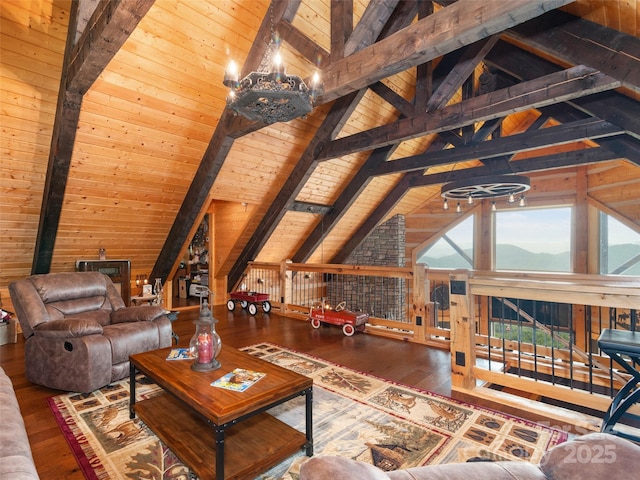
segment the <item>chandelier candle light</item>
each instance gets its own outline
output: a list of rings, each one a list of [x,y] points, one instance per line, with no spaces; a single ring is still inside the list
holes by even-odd
[[[259,71],[252,72],[240,80],[238,69],[235,63],[231,62],[225,72],[223,84],[230,89],[227,99],[227,106],[251,120],[270,124],[278,122],[286,122],[311,112],[316,99],[323,92],[318,72],[313,75],[310,89],[299,76],[287,75],[278,48],[278,44],[273,33],[265,58],[270,60],[268,69],[264,59]]]

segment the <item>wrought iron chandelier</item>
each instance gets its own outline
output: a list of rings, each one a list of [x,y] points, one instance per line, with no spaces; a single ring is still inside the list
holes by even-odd
[[[530,189],[530,178],[518,175],[494,175],[456,181],[445,184],[441,189],[441,195],[444,199],[443,207],[446,211],[449,207],[448,200],[457,200],[456,211],[460,212],[462,208],[460,202],[464,201],[468,204],[473,204],[475,199],[492,199],[492,209],[496,210],[495,199],[501,197],[508,197],[507,201],[510,205],[516,203],[521,207],[526,205],[526,199],[524,193]]]
[[[322,87],[318,73],[314,74],[309,88],[299,76],[286,74],[279,52],[279,43],[277,37],[272,31],[271,37],[266,54],[258,70],[250,73],[241,79],[233,61],[225,72],[223,84],[231,89],[227,98],[227,105],[238,113],[253,121],[258,121],[268,124],[279,122],[286,122],[307,114],[312,111],[316,99],[322,92]]]

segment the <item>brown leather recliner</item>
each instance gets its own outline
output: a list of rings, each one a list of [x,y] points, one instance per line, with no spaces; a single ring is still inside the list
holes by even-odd
[[[60,390],[88,393],[129,375],[129,355],[170,346],[172,330],[171,323],[161,306],[126,307],[120,295],[109,277],[99,272],[67,272],[37,275],[12,282],[9,286],[10,296],[25,338],[25,369],[27,379],[33,383]]]

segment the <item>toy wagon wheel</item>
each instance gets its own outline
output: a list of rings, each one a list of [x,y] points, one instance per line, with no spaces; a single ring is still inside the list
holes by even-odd
[[[351,336],[354,335],[355,331],[355,329],[353,325],[349,324],[344,324],[342,329],[344,334],[347,336]]]
[[[335,311],[341,311],[345,309],[346,305],[346,301],[341,301],[343,302],[338,303],[335,308]]]
[[[321,324],[320,320],[319,320],[315,318],[311,318],[311,323],[312,327],[316,329],[320,328]]]
[[[356,326],[356,332],[361,332],[365,331],[366,325],[367,324],[363,324]]]
[[[248,305],[248,310],[251,315],[255,315],[257,312],[257,308],[256,304],[252,303]]]
[[[227,307],[229,311],[233,311],[235,307],[235,303],[234,301],[230,299],[227,303]]]
[[[271,308],[271,305],[269,301],[266,301],[262,303],[262,307],[264,312],[266,313],[270,312]]]
[[[241,299],[240,304],[243,309],[246,309],[248,305],[248,301],[244,300],[242,300]]]

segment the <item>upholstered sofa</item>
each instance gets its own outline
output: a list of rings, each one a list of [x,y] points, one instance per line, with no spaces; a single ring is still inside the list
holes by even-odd
[[[129,355],[170,346],[172,330],[171,323],[162,307],[149,305],[134,307],[126,307],[120,295],[109,277],[99,272],[65,272],[31,276],[11,283],[9,290],[14,309],[25,338],[25,373],[29,382],[60,390],[88,393],[127,376],[129,372]]]
[[[0,479],[21,480],[31,480],[39,478],[34,462],[28,437],[12,383],[2,368],[0,370]]]
[[[315,456],[303,463],[300,468],[300,480],[325,480],[329,479],[370,480],[571,480],[575,479],[596,480],[627,480],[638,477],[640,470],[640,446],[622,438],[607,433],[591,433],[556,446],[545,453],[539,465],[518,461],[496,462],[469,462],[417,467],[389,472],[385,472],[369,464],[343,457],[329,456]]]

